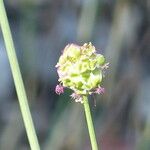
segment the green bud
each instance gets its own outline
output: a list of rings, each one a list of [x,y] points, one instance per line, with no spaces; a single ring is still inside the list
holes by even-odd
[[[105,59],[103,55],[99,54],[97,54],[96,58],[98,66],[99,65],[103,65],[105,63]]]

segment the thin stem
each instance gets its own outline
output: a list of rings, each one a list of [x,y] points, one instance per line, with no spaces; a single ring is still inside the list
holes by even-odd
[[[4,39],[6,47],[8,57],[12,73],[15,85],[18,98],[21,111],[23,119],[27,134],[30,146],[32,150],[40,150],[40,148],[36,134],[33,123],[31,115],[29,108],[28,102],[24,86],[20,70],[17,58],[13,41],[9,25],[8,20],[6,13],[5,7],[3,1],[4,0],[0,0],[0,23]]]
[[[90,110],[88,99],[85,95],[83,101],[85,113],[87,122],[88,129],[91,142],[92,150],[98,150],[98,147],[95,134],[93,123]]]

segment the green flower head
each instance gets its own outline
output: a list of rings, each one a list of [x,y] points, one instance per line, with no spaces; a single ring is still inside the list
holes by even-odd
[[[74,44],[70,44],[66,46],[62,54],[59,59],[58,63],[56,65],[60,84],[58,85],[56,89],[56,93],[60,93],[59,87],[63,92],[62,88],[65,87],[72,89],[74,92],[71,96],[77,101],[83,102],[82,101],[82,96],[94,93],[98,93],[99,94],[104,92],[104,88],[100,87],[103,79],[103,70],[108,68],[108,63],[105,63],[105,59],[103,55],[99,54],[97,54],[94,46],[90,43],[86,43],[82,46],[79,46]]]

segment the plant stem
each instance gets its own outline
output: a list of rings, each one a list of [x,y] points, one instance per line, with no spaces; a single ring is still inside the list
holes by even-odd
[[[22,78],[18,62],[17,58],[13,41],[9,25],[3,0],[0,0],[0,23],[4,39],[6,48],[9,61],[13,77],[17,94],[21,111],[24,123],[26,129],[27,135],[31,149],[32,150],[40,150],[40,148],[36,134],[33,123],[30,111],[26,94]]]
[[[87,122],[88,129],[91,142],[92,150],[98,150],[98,147],[95,134],[93,123],[90,110],[88,99],[86,96],[84,96],[83,101],[85,113]]]

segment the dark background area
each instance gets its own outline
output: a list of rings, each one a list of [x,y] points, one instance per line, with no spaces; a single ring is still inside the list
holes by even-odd
[[[60,96],[55,94],[55,87],[58,83],[58,78],[55,66],[64,47],[69,43],[75,43],[81,45],[87,42],[92,42],[98,52],[106,56],[106,60],[110,63],[110,67],[106,73],[103,85],[106,89],[105,95],[98,95],[89,98],[98,141],[103,150],[150,150],[150,53],[150,0],[36,0],[5,0],[5,4],[12,33],[23,78],[35,126],[41,146],[41,150],[90,150],[90,142],[82,105],[71,100],[70,95],[71,91],[65,90],[64,94]],[[0,31],[0,127],[0,150],[30,150],[20,111],[19,106],[7,56],[2,34]],[[94,98],[96,101],[96,108],[94,105]]]

